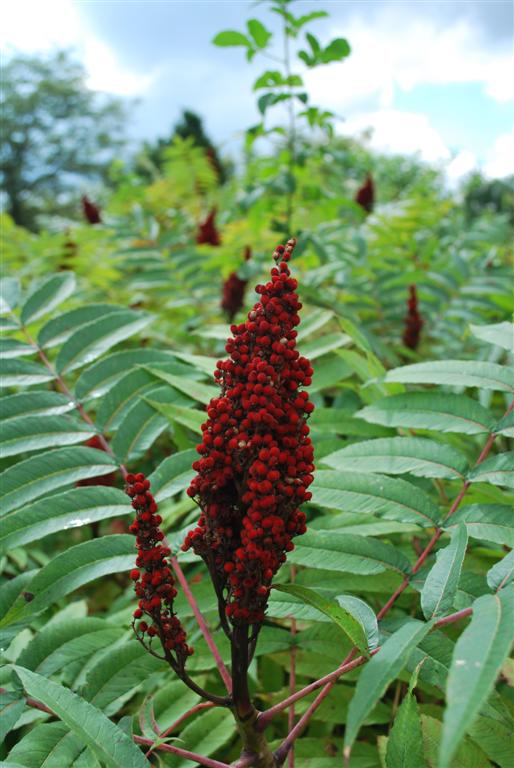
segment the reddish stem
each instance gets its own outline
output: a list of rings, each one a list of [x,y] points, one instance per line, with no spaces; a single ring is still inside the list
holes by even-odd
[[[184,713],[164,731],[158,735],[162,738],[166,737],[181,726],[184,721],[193,715],[202,710],[211,708],[216,705],[212,702],[201,702],[195,705],[188,710]]]
[[[198,625],[215,660],[217,666],[229,695],[232,691],[232,679],[223,661],[202,614],[199,609],[197,602],[191,590],[179,563],[176,557],[172,556],[170,560],[175,573],[183,591],[192,609]]]

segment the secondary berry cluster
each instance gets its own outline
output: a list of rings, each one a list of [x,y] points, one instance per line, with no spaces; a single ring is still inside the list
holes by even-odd
[[[293,548],[292,537],[306,532],[305,515],[298,507],[312,496],[307,489],[313,480],[313,450],[306,419],[314,407],[301,387],[310,385],[313,371],[308,360],[297,352],[296,339],[301,305],[296,292],[297,282],[291,275],[287,263],[296,242],[290,239],[286,247],[278,246],[273,256],[277,264],[271,271],[271,280],[255,289],[262,296],[243,324],[231,326],[232,336],[225,346],[230,358],[218,362],[215,377],[221,385],[221,395],[211,401],[207,409],[207,420],[202,426],[203,439],[197,450],[201,457],[192,466],[197,472],[187,492],[196,500],[202,511],[196,528],[188,533],[182,549],[192,548],[207,563],[219,595],[224,595],[227,616],[236,624],[257,623],[263,620],[272,578]]]
[[[418,301],[416,287],[414,284],[409,287],[409,293],[407,313],[405,319],[405,326],[403,336],[403,342],[405,346],[413,350],[417,349],[420,340],[421,332],[424,323],[418,309]]]
[[[169,548],[163,545],[164,535],[159,527],[162,521],[161,516],[157,514],[157,505],[150,491],[150,483],[142,473],[126,475],[126,492],[132,499],[132,506],[136,511],[136,519],[128,529],[135,535],[138,552],[136,562],[137,568],[131,571],[130,576],[135,582],[135,592],[139,599],[138,607],[133,615],[138,624],[134,623],[134,629],[140,639],[158,636],[165,650],[174,653],[181,666],[193,651],[186,643],[186,635],[173,610],[173,601],[177,594],[171,569],[167,559],[171,553]],[[150,624],[145,620],[138,621],[144,616],[150,618]]]

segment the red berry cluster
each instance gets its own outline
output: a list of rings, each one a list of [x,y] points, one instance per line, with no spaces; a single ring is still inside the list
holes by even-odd
[[[84,215],[86,219],[90,224],[94,225],[102,222],[99,207],[90,201],[86,195],[82,195],[82,206]]]
[[[186,635],[179,620],[173,613],[173,601],[177,594],[171,569],[166,559],[170,554],[169,548],[161,544],[165,536],[159,528],[163,518],[157,514],[157,505],[150,491],[150,483],[142,473],[126,475],[126,492],[132,499],[132,507],[137,511],[136,519],[129,528],[130,532],[136,535],[138,553],[136,561],[137,568],[130,571],[130,577],[135,581],[135,592],[139,599],[138,607],[133,615],[135,620],[141,619],[145,613],[151,620],[150,624],[143,620],[134,628],[138,636],[159,637],[165,649],[174,652],[182,667],[186,659],[194,651],[186,644]]]
[[[405,320],[405,327],[403,335],[403,342],[405,346],[413,350],[417,349],[420,339],[421,332],[423,325],[423,321],[418,310],[418,302],[416,288],[415,284],[409,287],[408,309]]]
[[[243,307],[245,291],[248,281],[240,278],[236,272],[232,272],[224,283],[222,295],[221,307],[226,313],[230,322],[231,322],[239,310]],[[246,245],[245,252],[245,262],[251,258],[251,248]]]
[[[255,288],[261,297],[243,324],[230,326],[233,336],[225,345],[230,358],[218,362],[215,377],[221,385],[221,395],[210,402],[207,409],[208,420],[202,425],[203,439],[197,449],[202,458],[192,464],[197,473],[187,492],[196,499],[202,511],[197,527],[188,534],[182,548],[192,547],[207,563],[219,594],[226,596],[226,615],[236,624],[257,623],[263,620],[272,578],[293,548],[292,538],[306,531],[306,516],[298,507],[312,496],[307,490],[313,479],[313,450],[305,418],[314,410],[306,392],[299,389],[310,384],[313,371],[308,360],[295,349],[300,306],[296,291],[297,282],[290,274],[287,262],[296,242],[290,239],[286,247],[278,246],[274,254],[277,266],[272,269],[270,281]]]
[[[373,179],[369,172],[364,182],[358,190],[355,196],[355,202],[363,208],[368,213],[373,212],[375,193],[375,189]]]
[[[199,224],[196,239],[197,244],[208,244],[214,246],[219,246],[221,243],[221,238],[216,226],[215,219],[217,211],[215,206],[210,212],[204,222]]]

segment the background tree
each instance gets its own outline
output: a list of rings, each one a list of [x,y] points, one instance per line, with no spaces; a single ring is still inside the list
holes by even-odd
[[[38,216],[50,207],[54,214],[68,214],[74,202],[72,192],[82,177],[94,181],[105,181],[110,163],[123,144],[122,130],[126,115],[124,104],[120,100],[94,92],[86,86],[84,68],[67,53],[62,51],[43,58],[36,56],[16,55],[4,65],[1,76],[2,86],[0,125],[2,140],[0,152],[0,176],[2,189],[7,201],[6,208],[17,224],[35,230],[38,226]]]
[[[154,179],[157,174],[162,171],[165,161],[165,150],[169,148],[177,136],[183,139],[192,138],[195,146],[204,148],[209,159],[217,175],[220,184],[224,183],[228,178],[230,171],[226,163],[221,161],[217,149],[204,129],[202,118],[196,113],[190,110],[183,110],[181,118],[175,125],[169,138],[159,138],[154,142],[145,142],[136,162],[136,171],[145,178]]]

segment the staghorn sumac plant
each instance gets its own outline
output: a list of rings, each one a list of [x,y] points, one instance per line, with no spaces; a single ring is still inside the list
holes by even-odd
[[[307,489],[313,480],[313,449],[306,420],[314,408],[303,388],[311,385],[313,370],[308,360],[297,352],[296,339],[301,305],[296,292],[298,281],[291,276],[288,263],[297,241],[292,239],[276,248],[269,282],[255,288],[261,297],[251,310],[245,323],[231,326],[232,336],[225,344],[229,359],[218,362],[214,375],[221,388],[220,395],[209,402],[198,453],[202,457],[192,464],[196,474],[187,491],[202,510],[196,527],[186,535],[182,550],[193,549],[206,563],[218,600],[220,623],[231,644],[232,670],[231,695],[225,699],[200,689],[185,672],[186,659],[194,651],[187,645],[185,632],[174,611],[175,583],[168,558],[171,552],[159,527],[162,520],[144,474],[127,475],[127,492],[138,515],[129,530],[137,536],[138,556],[131,574],[139,601],[133,624],[137,639],[155,656],[152,640],[158,638],[166,660],[181,679],[210,702],[232,708],[243,740],[243,750],[259,767],[278,765],[257,723],[259,715],[251,700],[248,684],[248,669],[263,622],[273,578],[294,546],[292,538],[306,532],[306,515],[298,508],[312,497]]]

